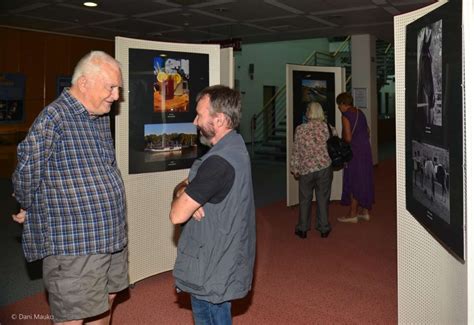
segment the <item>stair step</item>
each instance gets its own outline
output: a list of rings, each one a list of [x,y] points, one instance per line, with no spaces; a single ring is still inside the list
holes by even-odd
[[[266,142],[261,144],[262,147],[270,147],[282,149],[286,149],[286,143],[280,143],[282,142],[277,143],[273,142]]]
[[[265,150],[261,148],[254,151],[255,154],[260,156],[264,156],[277,158],[281,159],[282,158],[286,158],[286,150],[285,152],[281,152],[272,150]]]
[[[271,141],[273,140],[274,141],[278,140],[282,141],[286,141],[286,134],[284,135],[280,135],[277,134],[273,135],[269,135],[267,139]]]

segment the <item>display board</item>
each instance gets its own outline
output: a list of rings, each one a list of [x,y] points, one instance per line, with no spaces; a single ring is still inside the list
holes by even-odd
[[[149,276],[172,269],[175,261],[179,226],[173,226],[169,220],[169,213],[173,189],[177,183],[187,177],[188,169],[170,169],[171,159],[164,162],[144,159],[144,155],[138,157],[138,168],[132,164],[137,158],[135,148],[146,148],[146,136],[165,136],[165,145],[176,144],[172,135],[178,132],[183,135],[181,141],[193,141],[189,135],[194,133],[192,126],[194,97],[199,88],[220,83],[220,50],[218,45],[188,44],[158,42],[116,37],[116,58],[121,62],[123,78],[123,90],[116,121],[116,144],[117,160],[125,185],[127,200],[127,206],[129,249],[129,273],[130,283],[134,283]],[[186,108],[182,105],[180,114],[172,112],[170,98],[157,82],[168,80],[170,75],[173,82],[173,97],[183,96],[189,89],[189,100]],[[167,69],[165,60],[163,72],[163,62],[154,59],[161,57],[161,53],[174,60],[170,62]],[[164,94],[165,106],[159,106],[163,101],[154,99]],[[204,72],[200,67],[196,72],[196,66],[201,64],[207,67]],[[166,80],[160,72],[166,73]],[[180,81],[175,74],[180,74]]]
[[[287,104],[287,112],[286,110],[287,121],[287,206],[295,205],[299,203],[298,192],[298,182],[291,174],[289,168],[289,163],[293,146],[294,132],[298,124],[305,123],[305,113],[307,103],[311,101],[317,101],[322,105],[329,123],[336,127],[340,136],[342,131],[341,118],[335,99],[338,94],[345,91],[345,72],[344,68],[338,67],[327,67],[298,65],[286,64]],[[342,171],[335,171],[331,191],[331,200],[338,200],[341,198],[342,186]]]
[[[406,74],[415,72],[406,70],[406,50],[407,25],[443,5],[447,1],[441,1],[424,8],[395,17],[394,26],[395,50],[396,130],[396,142],[397,230],[397,263],[398,323],[403,324],[468,324],[467,307],[469,298],[468,291],[468,263],[463,262],[445,248],[407,209],[407,177],[406,164],[408,151],[406,145],[406,103],[405,96],[408,89],[406,83]],[[462,128],[465,122],[456,127]]]

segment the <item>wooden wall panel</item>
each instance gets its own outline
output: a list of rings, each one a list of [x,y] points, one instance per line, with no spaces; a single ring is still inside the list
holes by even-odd
[[[41,98],[39,99],[31,99],[27,98],[24,102],[25,112],[25,120],[23,124],[18,126],[17,129],[19,131],[27,131],[38,115],[45,106],[44,101],[45,100]]]
[[[32,100],[44,99],[44,58],[45,38],[42,34],[39,38],[36,32],[22,31],[20,34],[20,50],[18,54],[20,58],[20,72],[26,75],[26,98]]]
[[[12,29],[0,28],[0,38],[1,42],[0,49],[0,72],[19,72],[20,66],[19,54],[20,48],[20,31]]]
[[[46,105],[53,101],[57,96],[57,78],[60,76],[68,76],[72,75],[72,71],[70,67],[70,37],[59,35],[47,34],[45,37],[45,50],[44,65],[45,69],[44,73],[45,77],[45,103]]]
[[[70,51],[71,55],[70,66],[71,71],[73,70],[77,62],[86,54],[92,50],[101,50],[113,56],[114,56],[114,50],[115,46],[114,42],[108,42],[100,40],[93,39],[75,38],[76,39],[70,38],[70,44],[71,48]]]
[[[101,40],[62,35],[0,27],[0,72],[14,72],[23,73],[26,77],[26,87],[24,104],[25,114],[25,122],[16,124],[0,124],[0,137],[7,136],[13,132],[19,135],[27,131],[37,116],[44,107],[56,98],[56,85],[57,77],[72,75],[74,67],[79,59],[90,50],[102,50],[114,56],[114,41]],[[3,144],[0,140],[0,177],[9,177],[13,171],[16,160],[16,146]]]

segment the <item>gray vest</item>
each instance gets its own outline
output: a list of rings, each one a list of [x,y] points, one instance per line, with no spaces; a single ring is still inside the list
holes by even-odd
[[[223,138],[205,155],[194,162],[189,174],[190,182],[194,178],[202,162],[212,155],[219,155],[232,165],[235,171],[235,178],[233,186],[224,200],[217,204],[208,203],[204,204],[205,217],[201,221],[197,221],[191,218],[185,225],[179,239],[177,257],[173,273],[178,288],[194,295],[198,298],[215,304],[244,297],[251,288],[255,255],[256,232],[255,225],[255,209],[249,156],[242,137],[233,130]]]

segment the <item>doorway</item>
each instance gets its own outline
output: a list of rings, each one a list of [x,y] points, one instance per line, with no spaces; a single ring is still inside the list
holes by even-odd
[[[263,115],[264,133],[267,136],[275,134],[275,120],[276,116],[275,111],[275,99],[274,97],[276,93],[276,86],[269,86],[263,85],[263,103],[264,111]]]

